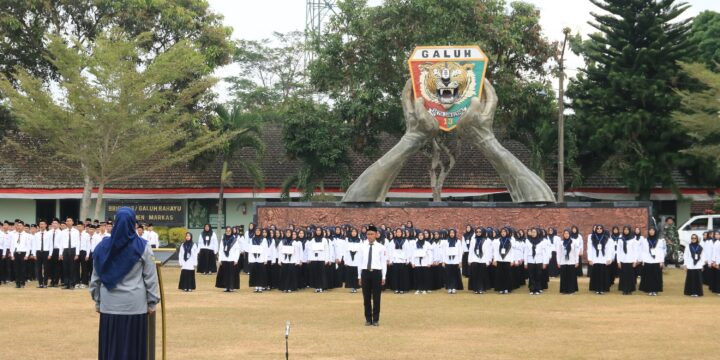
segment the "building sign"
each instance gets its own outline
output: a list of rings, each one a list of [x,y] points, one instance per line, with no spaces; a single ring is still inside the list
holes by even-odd
[[[183,200],[106,200],[105,213],[107,218],[114,218],[115,214],[120,207],[130,207],[135,211],[138,222],[146,224],[151,223],[156,226],[181,227],[185,227],[185,206]]]
[[[472,98],[481,96],[488,61],[487,57],[478,46],[417,46],[408,60],[415,98],[423,98],[425,107],[428,111],[438,121],[440,129],[444,131],[450,131],[455,128],[459,119],[467,111]]]

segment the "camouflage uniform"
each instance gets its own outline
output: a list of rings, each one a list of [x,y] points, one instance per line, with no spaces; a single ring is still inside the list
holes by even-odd
[[[680,245],[678,232],[674,221],[673,224],[666,224],[663,229],[664,236],[667,244],[667,255],[668,263],[672,262],[677,266],[679,266],[679,259],[676,258],[677,254],[680,249]]]

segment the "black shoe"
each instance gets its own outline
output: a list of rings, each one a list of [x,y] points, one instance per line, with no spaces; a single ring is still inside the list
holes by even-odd
[[[376,327],[380,326],[379,325],[379,322],[375,321],[377,322],[373,322],[372,325]]]
[[[365,324],[365,326],[371,326],[372,324],[372,322],[366,321]]]

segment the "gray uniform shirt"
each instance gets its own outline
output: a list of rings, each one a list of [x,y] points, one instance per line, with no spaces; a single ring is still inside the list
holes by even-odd
[[[147,313],[148,308],[154,309],[160,298],[157,273],[150,246],[146,244],[145,249],[141,257],[125,277],[118,283],[116,288],[109,290],[103,285],[97,272],[94,268],[89,288],[92,298],[96,303],[96,307],[101,313],[110,314],[134,315]]]

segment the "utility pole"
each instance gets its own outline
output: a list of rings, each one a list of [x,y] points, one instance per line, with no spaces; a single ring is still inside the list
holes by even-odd
[[[564,37],[558,60],[559,67],[558,70],[559,85],[558,98],[558,179],[557,202],[560,203],[564,202],[564,184],[565,180],[564,173],[564,96],[564,55],[568,39],[570,35],[571,29],[567,27],[563,29]]]

